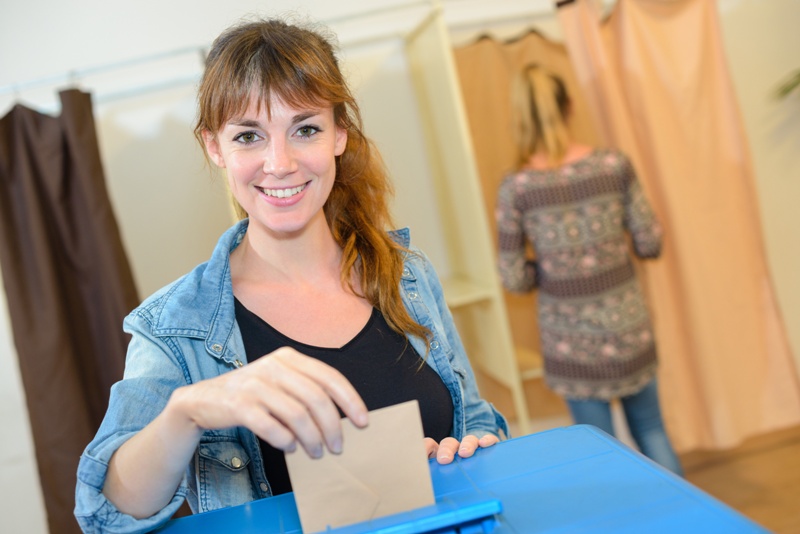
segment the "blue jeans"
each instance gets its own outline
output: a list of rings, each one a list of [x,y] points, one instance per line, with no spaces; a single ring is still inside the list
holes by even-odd
[[[640,393],[620,398],[631,435],[642,453],[656,462],[683,477],[683,470],[666,433],[660,411],[656,382],[654,378]],[[607,401],[591,399],[566,399],[572,417],[576,424],[587,424],[595,426],[613,436],[615,435],[613,427],[610,405]]]

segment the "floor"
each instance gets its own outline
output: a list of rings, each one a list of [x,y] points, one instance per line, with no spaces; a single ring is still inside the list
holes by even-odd
[[[681,456],[688,481],[777,534],[800,534],[800,426],[749,439],[743,445],[731,450],[715,452],[692,452]]]

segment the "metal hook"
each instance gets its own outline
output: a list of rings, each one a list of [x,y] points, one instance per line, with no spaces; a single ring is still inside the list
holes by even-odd
[[[74,69],[70,69],[67,74],[67,83],[68,87],[72,87],[77,88],[79,84],[79,77],[77,71]]]

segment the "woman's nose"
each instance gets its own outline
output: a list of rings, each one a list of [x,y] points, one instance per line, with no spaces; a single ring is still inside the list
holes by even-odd
[[[272,139],[265,152],[263,170],[265,174],[270,174],[280,179],[296,171],[297,165],[292,146],[283,139]]]

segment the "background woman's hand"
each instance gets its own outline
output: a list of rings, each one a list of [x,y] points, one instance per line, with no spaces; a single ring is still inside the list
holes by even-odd
[[[480,438],[474,435],[466,435],[461,442],[451,437],[445,438],[439,443],[430,438],[425,438],[425,447],[429,459],[436,458],[439,464],[447,464],[451,463],[457,454],[463,458],[471,457],[478,448],[486,448],[495,444],[500,440],[497,436],[490,434],[486,434]]]
[[[173,399],[200,429],[215,429],[244,426],[274,447],[286,451],[294,450],[298,441],[311,457],[321,457],[324,446],[334,453],[340,453],[342,448],[341,420],[337,405],[356,426],[362,427],[367,425],[367,408],[354,388],[340,372],[326,364],[285,346],[235,371],[176,390]]]

